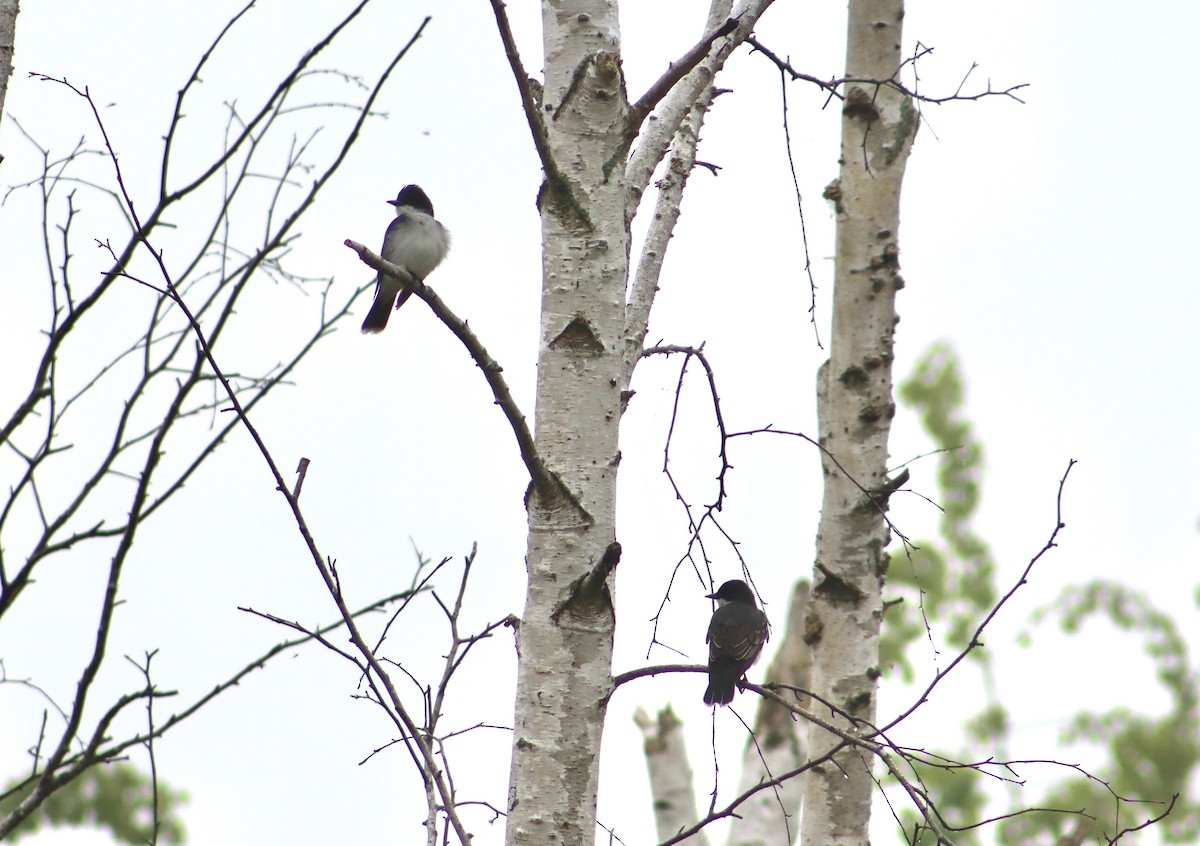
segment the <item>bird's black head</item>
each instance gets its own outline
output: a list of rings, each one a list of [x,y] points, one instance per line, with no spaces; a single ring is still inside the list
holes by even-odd
[[[746,582],[739,580],[731,580],[724,583],[715,593],[707,595],[706,598],[715,599],[720,603],[731,602],[748,602],[755,606],[755,597],[753,592]]]
[[[396,199],[387,201],[390,204],[398,208],[403,207],[409,207],[424,212],[432,217],[434,213],[432,203],[426,194],[418,185],[410,184],[401,189]]]

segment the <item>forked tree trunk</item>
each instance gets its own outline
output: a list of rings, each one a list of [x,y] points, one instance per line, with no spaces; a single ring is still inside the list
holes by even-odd
[[[541,463],[528,496],[527,597],[518,638],[518,665],[507,839],[509,846],[591,843],[594,839],[601,737],[611,683],[614,612],[608,577],[620,553],[615,541],[615,505],[619,426],[625,393],[641,352],[665,246],[678,215],[679,193],[690,170],[702,113],[713,97],[712,78],[732,51],[745,41],[770,0],[749,0],[731,20],[729,0],[712,0],[704,35],[631,105],[621,72],[617,0],[543,0],[544,83],[540,102],[526,92],[522,95],[547,176],[538,198],[543,228],[542,306],[535,422],[535,450]],[[631,220],[659,162],[673,148],[672,177],[658,183],[659,199],[641,266],[626,306]],[[509,38],[510,61],[516,50]]]
[[[544,111],[550,149],[564,182],[560,191],[548,180],[539,197],[543,229],[542,310],[535,419],[537,448],[548,469],[562,480],[563,489],[552,496],[534,489],[528,498],[527,598],[519,634],[519,662],[507,834],[509,846],[593,843],[600,743],[610,685],[614,619],[612,602],[604,582],[580,583],[602,559],[615,534],[614,520],[629,231],[625,212],[624,157],[613,163],[627,109],[619,63],[619,29],[615,2],[544,2],[543,37],[545,58]]]

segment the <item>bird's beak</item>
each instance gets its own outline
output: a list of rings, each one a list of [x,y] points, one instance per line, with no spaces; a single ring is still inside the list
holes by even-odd
[[[705,595],[705,598],[714,599],[718,598],[717,597],[717,596],[714,592],[714,594]]]

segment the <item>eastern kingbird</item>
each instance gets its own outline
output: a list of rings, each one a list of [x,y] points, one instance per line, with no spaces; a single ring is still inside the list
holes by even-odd
[[[449,231],[435,219],[433,207],[426,193],[418,185],[407,185],[399,193],[396,199],[386,201],[395,207],[396,217],[387,228],[381,253],[383,259],[404,268],[421,282],[445,258],[450,246]],[[399,309],[411,295],[411,291],[405,290],[398,280],[380,273],[377,278],[374,302],[362,325],[362,333],[379,333],[385,328],[395,300],[395,309]]]
[[[766,615],[757,607],[752,589],[742,580],[732,580],[724,583],[717,592],[706,596],[717,601],[718,607],[712,616],[706,639],[709,645],[709,658],[708,663],[709,683],[704,696],[704,703],[712,705],[728,705],[733,699],[735,686],[758,658],[764,644],[769,638],[769,627]]]

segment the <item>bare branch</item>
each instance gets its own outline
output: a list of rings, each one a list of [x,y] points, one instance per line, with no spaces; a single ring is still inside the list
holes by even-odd
[[[866,488],[849,474],[838,460],[836,456],[818,441],[801,432],[778,429],[768,425],[760,428],[730,433],[728,437],[732,438],[764,434],[776,434],[799,438],[818,448],[837,468],[863,495],[872,508],[878,511],[889,529],[899,538],[907,555],[918,548],[913,545],[908,536],[899,530],[886,513],[888,498],[908,480],[907,471],[902,470],[900,475],[891,479],[882,488],[871,490]]]
[[[954,94],[938,97],[921,94],[917,91],[906,86],[897,79],[875,79],[851,77],[837,77],[826,80],[801,72],[753,37],[748,37],[747,42],[794,81],[806,81],[827,92],[831,99],[845,100],[845,96],[839,89],[852,85],[861,85],[890,88],[919,102],[938,105],[955,101],[975,101],[994,96],[1007,97],[1023,104],[1023,100],[1015,93],[1030,86],[1028,82],[993,91],[990,81],[984,91],[969,95],[961,93],[966,80],[977,66],[973,64],[964,77]],[[933,48],[925,48],[901,64],[898,70],[933,52]]]
[[[682,354],[685,356],[680,375],[680,385],[689,360],[694,357],[700,362],[705,371],[719,437],[719,449],[720,467],[716,479],[718,486],[716,497],[708,507],[716,511],[721,511],[726,495],[726,476],[731,467],[728,459],[727,444],[729,436],[727,432],[716,386],[714,372],[703,351],[703,347],[691,347],[675,345],[659,345],[643,351],[642,356]],[[679,390],[677,385],[675,406],[673,408],[667,442],[665,446],[663,471],[671,478],[671,474],[668,467],[670,440],[677,419]],[[672,484],[679,499],[683,499],[672,477]]]
[[[54,311],[46,348],[31,390],[4,428],[2,440],[20,454],[10,438],[44,404],[45,431],[38,449],[27,453],[25,473],[12,494],[27,491],[37,505],[43,532],[17,574],[0,567],[0,614],[17,599],[40,559],[87,539],[116,536],[92,652],[80,675],[64,731],[41,768],[24,787],[28,791],[13,813],[0,822],[0,839],[38,807],[50,793],[144,737],[113,743],[105,736],[113,719],[127,704],[141,697],[165,695],[149,689],[121,697],[100,719],[81,753],[67,755],[68,746],[78,738],[91,689],[104,656],[121,573],[140,523],[176,491],[229,431],[229,426],[212,439],[184,475],[164,487],[155,482],[158,500],[148,494],[167,440],[178,423],[206,408],[216,409],[216,403],[189,404],[193,390],[218,379],[237,412],[236,422],[244,422],[261,445],[246,418],[246,411],[282,379],[348,309],[349,303],[320,327],[301,353],[269,376],[251,378],[249,396],[215,365],[212,345],[230,321],[237,298],[257,269],[285,279],[276,251],[288,243],[288,233],[346,157],[388,76],[405,53],[398,55],[378,79],[342,145],[290,214],[275,220],[282,186],[294,182],[288,175],[300,166],[307,142],[295,143],[267,210],[268,228],[261,247],[248,251],[232,273],[201,274],[214,277],[214,285],[195,311],[189,310],[151,238],[165,209],[229,164],[239,147],[245,151],[241,168],[225,196],[226,204],[181,285],[191,287],[187,277],[212,245],[227,255],[234,249],[228,241],[228,203],[251,172],[248,166],[264,134],[283,111],[292,82],[304,75],[304,66],[357,14],[357,10],[305,56],[252,122],[239,122],[241,133],[200,179],[168,195],[163,172],[161,196],[148,216],[140,217],[105,126],[89,91],[42,75],[37,78],[64,85],[86,101],[104,139],[118,191],[100,188],[118,201],[134,233],[120,252],[103,243],[113,259],[112,268],[82,297],[75,293],[68,276],[69,229],[74,207],[68,196],[60,270],[50,264]],[[111,365],[103,365],[81,391],[62,405],[56,393],[55,361],[63,340],[119,278],[136,278],[127,272],[128,262],[140,245],[151,251],[163,278],[145,337],[122,355],[141,353],[141,371],[119,415],[111,446],[73,499],[56,516],[45,513],[35,474],[42,460],[63,450],[53,442],[63,411],[107,373]],[[125,524],[114,528],[99,524],[61,540],[55,537],[109,475],[135,481]],[[126,432],[134,408],[161,375],[174,384],[157,423],[134,435]],[[195,333],[203,354],[197,355],[183,343],[188,336],[173,329],[157,335],[172,303],[178,306]],[[145,452],[135,470],[115,463],[135,445]],[[40,182],[45,208],[54,184],[61,178],[47,167]],[[211,331],[202,333],[199,320],[208,312],[214,321]],[[171,362],[179,352],[194,354],[183,366]],[[160,734],[179,721],[172,718],[151,733]],[[156,357],[153,352],[164,339],[169,347]],[[11,498],[0,515],[0,527],[10,511]],[[178,107],[169,135],[173,135],[181,113]],[[225,239],[214,237],[224,222]],[[171,138],[163,155],[165,171]]]
[[[535,92],[536,82],[528,75],[522,63],[508,19],[504,0],[491,0],[491,4],[505,52],[516,83],[533,142],[547,179],[555,185],[562,185],[563,181],[551,151],[542,112],[542,98],[540,90]]]
[[[63,760],[61,773],[56,776],[55,789],[79,776],[89,767],[97,763],[113,761],[130,748],[144,744],[153,737],[161,737],[171,728],[199,712],[202,708],[224,692],[240,685],[243,680],[254,672],[265,669],[268,662],[280,654],[315,639],[314,635],[322,636],[346,624],[340,619],[303,636],[279,643],[245,665],[242,669],[218,684],[186,708],[173,714],[164,722],[157,724],[153,735],[141,734],[90,751],[86,748]],[[401,592],[376,601],[354,612],[352,616],[357,617],[376,612],[393,603],[408,596],[408,592]],[[25,790],[33,780],[41,777],[44,770],[35,769],[31,776],[0,794],[0,803]],[[68,716],[60,710],[65,721]]]
[[[658,165],[663,159],[678,130],[698,100],[705,86],[711,85],[716,73],[722,68],[729,55],[748,38],[761,16],[774,0],[750,0],[740,7],[735,27],[715,49],[706,53],[700,62],[682,79],[673,84],[652,125],[647,127],[640,142],[632,152],[625,166],[629,195],[629,218],[633,217],[642,196]],[[732,0],[712,0],[705,27],[706,34],[716,31],[730,18]]]
[[[696,162],[696,150],[706,114],[718,92],[710,87],[706,95],[699,97],[679,126],[672,143],[672,155],[663,177],[657,184],[658,194],[649,230],[644,241],[636,272],[633,277],[624,326],[624,386],[628,391],[637,364],[642,355],[651,312],[659,289],[659,280],[668,245],[679,218],[683,192]]]
[[[812,263],[804,211],[802,194],[800,189],[795,160],[793,153],[788,112],[787,87],[787,78],[785,72],[780,70],[782,123],[785,147],[799,217],[801,241],[804,255],[804,266],[803,271],[807,278],[810,289],[810,302],[809,313],[815,341],[819,349],[824,349],[816,320],[816,285],[812,270]]]
[[[552,498],[567,493],[560,480],[545,465],[535,446],[533,436],[502,375],[503,369],[490,355],[466,322],[457,316],[427,284],[414,278],[404,268],[385,261],[362,244],[347,239],[344,244],[355,251],[365,264],[400,281],[405,287],[427,303],[436,316],[458,338],[482,372],[492,391],[496,403],[504,414],[515,436],[520,453],[534,486],[542,496]]]
[[[1021,575],[1011,587],[977,626],[968,644],[945,669],[940,669],[925,689],[909,707],[879,731],[886,732],[904,720],[913,713],[926,701],[941,681],[968,657],[970,653],[984,645],[980,639],[984,630],[996,616],[1003,607],[1027,581],[1035,565],[1047,554],[1057,546],[1057,538],[1060,532],[1065,526],[1062,515],[1062,501],[1066,482],[1070,472],[1077,462],[1071,458],[1059,482],[1056,498],[1056,516],[1055,525],[1043,547],[1031,558]]]
[[[638,101],[631,106],[628,117],[627,132],[631,141],[636,136],[644,122],[656,105],[689,73],[703,60],[708,56],[714,43],[719,39],[732,33],[739,23],[739,18],[729,18],[717,28],[703,37],[691,48],[670,65],[667,71],[651,85]]]

